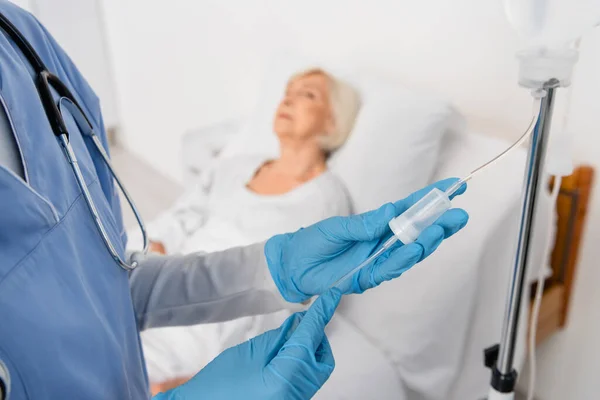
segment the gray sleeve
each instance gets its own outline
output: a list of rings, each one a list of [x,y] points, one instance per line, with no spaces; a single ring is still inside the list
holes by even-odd
[[[208,254],[199,253],[177,256],[147,256],[130,275],[131,294],[139,330],[155,327],[185,325],[226,321],[240,317],[274,312],[283,308],[288,304],[284,301],[271,277],[264,254],[264,243],[243,247],[234,248],[220,252]]]

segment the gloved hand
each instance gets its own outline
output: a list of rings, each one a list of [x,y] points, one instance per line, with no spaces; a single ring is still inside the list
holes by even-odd
[[[154,397],[155,400],[185,400],[200,399],[223,400],[236,399],[259,400],[280,399],[303,400],[312,398],[327,380],[333,371],[335,365],[331,348],[324,332],[325,327],[332,317],[342,295],[338,289],[332,289],[318,298],[306,312],[292,314],[278,329],[269,331],[244,343],[226,350],[186,383],[165,393],[161,393]]]
[[[345,274],[360,264],[382,245],[392,234],[388,224],[391,219],[402,213],[435,187],[443,191],[457,181],[454,177],[436,183],[412,194],[406,198],[395,203],[388,203],[376,210],[362,214],[346,217],[333,217],[293,233],[278,235],[268,240],[265,247],[265,254],[271,274],[282,296],[289,302],[302,302],[312,296],[323,292]],[[468,220],[468,214],[463,209],[451,209],[446,212],[432,225],[423,231],[415,242],[407,245],[398,242],[372,263],[338,286],[344,294],[359,293],[399,276],[404,272],[431,254],[442,242],[465,226]],[[467,189],[465,184],[454,195],[462,194]]]

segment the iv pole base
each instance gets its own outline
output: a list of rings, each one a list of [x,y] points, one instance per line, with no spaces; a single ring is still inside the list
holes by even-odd
[[[499,343],[489,348],[485,349],[484,354],[484,365],[492,370],[491,387],[492,391],[502,395],[513,393],[516,386],[518,375],[517,371],[513,368],[509,373],[505,374],[501,373],[497,367],[497,362],[499,354]],[[496,398],[494,397],[488,397],[488,400]]]
[[[503,393],[499,392],[492,388],[489,393],[487,399],[488,400],[514,400],[514,392],[508,393]]]
[[[492,374],[491,385],[492,389],[500,393],[506,394],[509,393],[514,393],[516,385],[518,375],[516,370],[514,368],[509,374],[502,374],[495,366],[492,370]]]

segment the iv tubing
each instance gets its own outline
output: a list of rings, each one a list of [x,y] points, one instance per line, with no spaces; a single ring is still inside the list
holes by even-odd
[[[477,168],[465,177],[459,180],[445,191],[445,192],[449,197],[456,192],[462,185],[466,183],[483,170],[499,161],[524,142],[533,131],[536,125],[540,112],[541,101],[542,93],[534,92],[533,93],[535,99],[534,104],[534,114],[528,127],[521,137],[514,143],[500,154]]]
[[[448,197],[452,196],[462,185],[466,183],[483,170],[499,161],[524,142],[534,130],[541,111],[541,100],[547,93],[543,90],[536,90],[531,92],[534,98],[533,115],[530,124],[521,137],[514,143],[500,154],[477,168],[464,178],[460,179],[446,190],[445,193]],[[364,261],[333,283],[330,288],[337,286],[375,260],[399,240],[394,234],[374,253]]]

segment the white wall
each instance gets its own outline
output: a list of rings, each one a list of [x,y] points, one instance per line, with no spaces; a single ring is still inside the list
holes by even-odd
[[[31,12],[31,4],[32,0],[12,0],[10,1],[17,5],[26,10]]]
[[[343,60],[371,71],[400,79],[411,85],[434,90],[449,97],[468,116],[472,129],[513,138],[522,130],[530,114],[530,96],[517,86],[517,66],[514,54],[519,45],[518,38],[504,21],[501,0],[433,0],[421,1],[307,0],[300,2],[273,0],[207,0],[201,1],[103,0],[117,83],[126,143],[134,151],[173,178],[180,178],[178,139],[184,131],[250,110],[256,97],[265,57],[274,46],[296,46],[329,60]],[[598,267],[600,234],[600,199],[596,190],[593,197],[568,329],[543,346],[540,357],[542,361],[538,390],[544,400],[595,398],[598,387],[597,373],[600,369],[599,344],[593,339],[600,336],[600,319],[596,310],[600,305],[600,291],[594,290],[600,274]],[[600,31],[583,42],[576,85],[573,92],[572,131],[575,137],[575,155],[578,162],[589,162],[600,168],[600,137],[595,130],[600,124],[600,103],[595,96],[600,87],[600,51]]]
[[[179,177],[176,139],[185,129],[216,121],[230,114],[247,111],[256,97],[261,68],[271,47],[293,43],[327,59],[342,60],[402,79],[415,85],[437,89],[449,95],[463,109],[480,121],[494,120],[496,126],[507,126],[515,131],[523,125],[529,115],[528,94],[516,87],[516,65],[514,60],[515,36],[503,19],[501,3],[470,0],[416,2],[375,0],[367,11],[363,0],[330,1],[308,0],[297,6],[285,1],[267,0],[194,1],[170,0],[168,8],[163,1],[120,0],[104,0],[114,58],[127,142],[154,162],[160,158],[161,165],[170,176]],[[164,140],[155,140],[155,134],[160,132]],[[471,6],[470,13],[457,11]],[[478,90],[465,90],[475,86]]]

